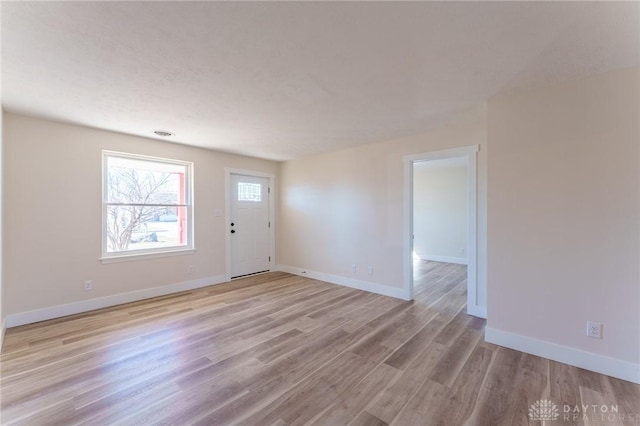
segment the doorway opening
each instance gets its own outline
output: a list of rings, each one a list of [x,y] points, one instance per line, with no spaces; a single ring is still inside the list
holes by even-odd
[[[273,175],[255,172],[225,168],[226,192],[226,240],[227,250],[226,274],[228,280],[255,274],[271,271],[275,262],[275,233],[273,193]]]
[[[478,145],[470,146],[408,156],[404,157],[405,182],[404,187],[404,248],[403,252],[404,286],[406,298],[411,301],[422,292],[433,290],[423,286],[424,281],[433,280],[433,277],[440,277],[439,286],[456,286],[456,282],[466,281],[467,305],[467,314],[484,317],[483,310],[478,307],[477,264],[477,159]]]
[[[458,293],[467,291],[467,254],[468,194],[467,160],[466,156],[413,162],[413,277],[414,299],[422,300],[432,294],[439,293],[444,294],[454,291]]]

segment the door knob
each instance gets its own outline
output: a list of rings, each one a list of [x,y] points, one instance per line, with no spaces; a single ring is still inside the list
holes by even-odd
[[[235,230],[232,230],[230,231],[232,234],[236,232]]]

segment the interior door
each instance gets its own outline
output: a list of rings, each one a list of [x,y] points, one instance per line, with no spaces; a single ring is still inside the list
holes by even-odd
[[[267,271],[270,269],[270,250],[269,178],[231,174],[230,178],[230,199],[231,265],[231,278]]]

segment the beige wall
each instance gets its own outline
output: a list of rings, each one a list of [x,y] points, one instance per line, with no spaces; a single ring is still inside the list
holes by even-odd
[[[479,210],[478,218],[479,260],[478,281],[480,289],[479,302],[485,303],[484,255],[486,245],[486,206],[484,202],[486,190],[486,164],[487,158],[485,109],[481,108],[468,115],[463,121],[421,135],[314,156],[282,163],[280,173],[280,210],[278,234],[278,262],[282,264],[391,287],[402,287],[403,217],[403,156],[407,155],[477,144],[481,145],[478,162]],[[373,277],[367,274],[368,265],[375,267]],[[350,271],[353,263],[358,267],[355,274]]]
[[[4,201],[3,192],[3,181],[4,183],[3,174],[4,173],[3,166],[3,153],[4,149],[3,136],[3,125],[4,113],[0,108],[0,351],[2,350],[2,346],[5,328],[6,311],[4,306],[5,304],[5,290],[3,276],[4,271],[3,266],[4,261],[3,254],[3,219],[4,221],[3,210]]]
[[[467,174],[466,159],[444,159],[415,163],[414,168],[414,253],[423,260],[449,261],[466,264],[467,232],[468,225],[467,214]]]
[[[223,217],[214,217],[214,209],[224,209],[224,166],[277,174],[278,163],[231,155],[180,145],[10,114],[5,114],[5,165],[5,250],[4,254],[6,315],[140,290],[225,274],[225,229]],[[104,149],[183,160],[194,162],[195,254],[126,262],[103,264],[98,260],[101,255],[101,153]],[[89,292],[82,291],[85,279],[92,279],[94,290]],[[188,264],[194,266],[193,275],[187,275]]]
[[[614,72],[553,87],[506,95],[492,100],[488,106],[489,155],[488,238],[488,327],[638,364],[640,360],[640,151],[640,69]],[[598,340],[585,337],[587,319],[604,323],[604,339]]]

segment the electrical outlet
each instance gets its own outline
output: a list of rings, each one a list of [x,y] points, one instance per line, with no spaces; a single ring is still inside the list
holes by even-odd
[[[93,287],[92,284],[92,280],[86,280],[84,283],[84,291],[91,291]]]
[[[372,276],[373,274],[373,266],[369,265],[368,268],[368,275]]]
[[[465,248],[460,248],[459,250],[459,254],[461,254],[461,255],[465,254]]]
[[[193,273],[194,269],[193,265],[189,265],[187,271],[188,274],[191,275]]]
[[[591,321],[587,321],[587,326],[586,335],[589,337],[598,339],[602,339],[602,329],[603,327],[601,323],[599,323]]]
[[[356,273],[357,271],[357,266],[356,264],[352,264],[351,267],[351,269],[352,273]]]

